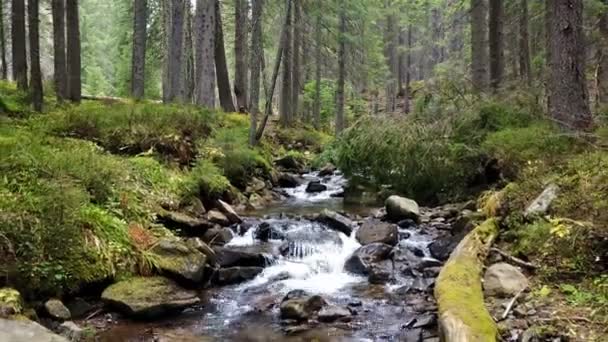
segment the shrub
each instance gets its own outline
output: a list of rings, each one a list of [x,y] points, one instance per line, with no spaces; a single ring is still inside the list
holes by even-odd
[[[210,161],[205,159],[200,159],[181,183],[181,190],[182,197],[201,197],[207,199],[215,199],[220,198],[225,191],[229,188],[230,183],[226,177],[225,178],[220,169]]]

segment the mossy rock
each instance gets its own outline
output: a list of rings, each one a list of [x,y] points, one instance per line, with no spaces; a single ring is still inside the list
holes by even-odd
[[[181,288],[178,284],[164,277],[135,277],[114,284],[104,290],[101,297],[104,302],[109,306],[137,319],[156,319],[178,313],[189,307],[193,306],[199,303],[200,301],[195,292]]]
[[[149,252],[153,259],[156,267],[161,271],[178,278],[178,280],[184,280],[195,283],[200,283],[203,279],[204,271],[207,261],[207,257],[202,253],[195,249],[180,240],[173,238],[164,238],[159,241]]]
[[[0,318],[7,318],[16,315],[22,314],[23,310],[23,301],[20,293],[16,290],[12,288],[0,288]]]

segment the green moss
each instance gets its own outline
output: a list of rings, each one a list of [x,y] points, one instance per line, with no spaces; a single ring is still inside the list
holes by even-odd
[[[210,161],[204,159],[198,161],[194,168],[188,174],[180,185],[183,197],[197,196],[208,199],[218,198],[229,188],[230,183],[217,166]]]
[[[8,309],[14,315],[18,315],[22,313],[24,308],[23,307],[23,300],[20,293],[16,290],[12,288],[0,288],[0,309],[4,310]]]
[[[496,220],[490,219],[481,224],[464,239],[443,268],[436,282],[435,292],[440,316],[449,315],[461,321],[468,327],[475,341],[495,341],[497,336],[497,328],[492,318],[485,308],[481,280],[482,265],[483,261],[479,258],[484,256],[498,231]]]

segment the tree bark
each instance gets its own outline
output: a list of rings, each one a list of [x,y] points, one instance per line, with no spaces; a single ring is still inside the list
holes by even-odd
[[[302,31],[302,1],[296,1],[294,4],[293,36],[292,70],[292,88],[291,93],[292,97],[291,106],[292,117],[296,117],[300,114],[299,109],[299,97],[301,86],[300,82],[301,68],[301,59]]]
[[[521,10],[519,26],[520,31],[519,38],[519,63],[520,77],[525,81],[528,86],[530,86],[532,82],[531,59],[530,55],[529,38],[529,31],[528,24],[529,26],[528,4],[528,0],[521,0],[520,3]]]
[[[336,137],[345,129],[345,86],[346,70],[345,66],[346,60],[346,14],[344,6],[345,6],[344,1],[341,1],[339,19],[339,36],[338,59],[338,66],[337,99],[336,121],[335,125],[336,131]]]
[[[66,16],[67,38],[67,83],[68,99],[74,102],[79,103],[81,100],[81,48],[79,24],[79,13],[78,0],[66,0]]]
[[[504,25],[504,6],[502,0],[490,0],[489,13],[489,44],[490,66],[490,84],[494,92],[497,91],[502,84],[504,73],[504,39],[503,35]]]
[[[216,25],[215,30],[215,35],[214,54],[216,73],[217,84],[219,95],[220,105],[225,112],[234,112],[236,111],[233,100],[230,85],[229,74],[226,59],[223,30],[223,25],[220,5],[219,1],[215,0],[215,21]]]
[[[472,82],[474,90],[478,92],[482,92],[485,91],[487,84],[487,63],[488,57],[486,24],[487,8],[484,0],[471,0],[471,46],[472,62],[471,66],[472,74]]]
[[[235,69],[234,92],[239,111],[246,112],[248,108],[247,98],[248,80],[248,67],[247,63],[248,51],[248,13],[248,0],[234,0],[235,12],[235,39],[234,43],[235,61]]]
[[[249,142],[250,146],[255,146],[257,143],[256,135],[257,131],[257,125],[259,110],[260,80],[263,50],[262,23],[263,8],[264,4],[263,0],[252,0],[252,25],[250,71],[250,109],[250,121]]]
[[[396,107],[396,101],[397,91],[396,89],[398,81],[398,67],[397,48],[396,43],[398,38],[396,31],[397,27],[396,22],[396,18],[394,14],[391,14],[386,17],[386,24],[384,41],[385,49],[385,57],[389,72],[386,84],[386,112],[391,113],[395,111]],[[386,2],[384,7],[389,8],[389,2]]]
[[[291,125],[292,117],[292,74],[291,61],[292,31],[292,6],[289,6],[288,9],[286,23],[286,32],[285,43],[283,47],[283,58],[282,81],[282,86],[280,102],[280,121],[282,126],[286,127]]]
[[[215,108],[215,99],[216,77],[215,64],[217,60],[216,52],[219,42],[215,40],[219,36],[218,27],[221,27],[221,23],[219,8],[219,4],[217,0],[197,0],[196,8],[194,33],[195,37],[195,93],[194,100],[195,104],[211,108]],[[233,107],[227,109],[233,111]],[[219,76],[217,76],[218,82],[219,85]]]
[[[321,44],[322,42],[322,33],[321,29],[322,23],[322,16],[320,12],[316,14],[315,37],[315,93],[314,98],[313,121],[314,127],[319,130],[320,126],[321,116],[320,114],[321,110],[321,78],[322,56]],[[320,6],[320,3],[322,0],[318,2]]]
[[[563,129],[588,131],[592,129],[593,123],[588,101],[588,94],[586,86],[585,67],[585,46],[583,34],[583,5],[582,0],[552,0],[551,5],[551,54],[552,58],[550,87],[551,92],[550,113],[554,120],[558,122]]]
[[[183,40],[184,24],[185,0],[168,0],[167,6],[169,15],[168,22],[169,25],[167,33],[167,51],[166,55],[167,71],[167,85],[166,89],[167,93],[163,95],[163,102],[172,102],[181,101],[181,81],[183,57]]]
[[[18,88],[22,90],[27,90],[28,86],[27,67],[26,39],[25,16],[25,0],[12,0],[12,4],[11,8],[12,12],[12,23],[11,27],[12,39],[12,58],[13,78],[17,83]]]
[[[56,96],[60,102],[67,97],[67,75],[66,52],[66,37],[65,14],[65,0],[52,0],[53,33],[54,61],[54,81]]]
[[[0,79],[6,80],[8,76],[7,75],[6,47],[5,35],[4,28],[4,5],[3,1],[0,1],[0,58]]]
[[[181,94],[181,97],[185,103],[194,103],[195,85],[195,61],[193,41],[193,20],[192,5],[190,1],[186,1],[184,33],[183,37],[184,39],[183,45],[184,49],[183,55],[182,72]]]
[[[145,64],[146,42],[147,8],[147,0],[134,0],[134,11],[133,41],[132,64],[131,89],[131,96],[136,99],[140,99],[144,97],[145,76]]]
[[[604,11],[600,16],[598,25],[600,34],[598,63],[596,73],[597,93],[597,100],[599,107],[605,107],[608,103],[608,11]]]
[[[405,80],[404,103],[404,113],[408,115],[411,111],[410,103],[411,91],[410,85],[411,81],[411,57],[412,43],[413,45],[412,38],[412,24],[409,24],[407,31],[407,51],[405,71]]]
[[[28,0],[29,39],[30,47],[30,60],[31,82],[30,86],[31,90],[31,99],[35,111],[40,112],[42,111],[43,101],[43,95],[42,78],[40,64],[40,50],[39,27],[39,5],[38,0]]]

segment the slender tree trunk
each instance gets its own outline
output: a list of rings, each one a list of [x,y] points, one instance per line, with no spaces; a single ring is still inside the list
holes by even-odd
[[[39,18],[39,5],[38,0],[28,0],[29,39],[30,47],[30,60],[31,82],[30,86],[32,103],[35,111],[40,112],[42,111],[43,101],[43,95],[42,78],[40,64]]]
[[[528,0],[521,0],[520,2],[521,10],[519,26],[520,31],[519,38],[519,55],[520,77],[525,80],[528,86],[530,86],[532,82],[532,77],[531,62],[529,40],[529,31],[528,24],[529,26],[528,11]]]
[[[4,28],[4,2],[0,0],[0,58],[0,66],[1,70],[0,79],[6,80],[8,76],[7,75],[6,47],[5,35]]]
[[[229,73],[226,58],[221,10],[219,1],[213,0],[215,3],[215,21],[216,25],[215,30],[215,35],[214,54],[216,73],[217,84],[219,95],[220,105],[225,112],[234,112],[236,111],[233,100],[231,91]]]
[[[272,112],[272,99],[273,99],[279,72],[284,49],[289,43],[288,37],[289,33],[289,28],[290,16],[292,4],[292,0],[287,0],[286,14],[280,38],[280,42],[275,59],[275,63],[270,82],[270,86],[266,95],[265,114],[256,135],[256,141],[260,141],[262,137],[268,120]]]
[[[321,29],[322,23],[322,16],[320,12],[316,14],[315,37],[315,93],[314,98],[313,121],[314,127],[319,130],[320,126],[321,116],[320,114],[321,110],[321,78],[322,56],[321,43],[322,45],[322,33]]]
[[[11,28],[12,38],[12,58],[13,78],[17,83],[18,88],[22,90],[27,90],[28,86],[27,69],[27,64],[26,60],[27,56],[26,49],[25,9],[25,0],[12,0],[12,4],[11,8],[12,12],[12,24]]]
[[[284,127],[290,126],[292,118],[292,74],[291,61],[292,31],[292,15],[293,9],[289,5],[289,12],[287,12],[287,18],[286,22],[287,26],[287,30],[285,42],[283,49],[283,60],[282,83],[282,88],[280,102],[280,111],[281,125]]]
[[[504,73],[504,39],[503,35],[504,25],[504,6],[502,0],[490,0],[489,15],[489,43],[490,65],[490,84],[494,92],[497,91],[502,84]]]
[[[486,90],[488,73],[487,65],[488,58],[486,22],[487,13],[487,8],[484,0],[471,0],[471,45],[472,63],[471,67],[472,71],[472,82],[474,90],[478,92],[482,92]]]
[[[250,70],[251,73],[250,78],[250,120],[249,143],[251,147],[257,144],[256,134],[257,132],[257,125],[259,110],[260,81],[263,50],[262,22],[263,8],[264,4],[263,0],[252,0],[252,28]]]
[[[53,33],[54,61],[54,81],[56,96],[60,102],[67,97],[67,75],[66,52],[66,38],[65,15],[65,0],[52,0]]]
[[[219,3],[215,0],[197,0],[194,27],[195,45],[195,68],[195,90],[194,103],[198,105],[210,108],[215,108],[215,103],[216,73],[215,68],[217,36],[218,18]]]
[[[599,54],[598,63],[596,73],[596,78],[598,95],[597,97],[598,105],[604,108],[608,105],[608,11],[604,11],[600,16],[599,23],[598,23],[600,35]]]
[[[181,89],[182,81],[181,81],[183,57],[183,47],[185,0],[168,0],[169,25],[168,29],[167,56],[167,93],[163,96],[165,102],[172,102],[181,101]]]
[[[68,99],[74,102],[79,103],[81,99],[81,48],[79,24],[79,11],[78,0],[66,0],[66,17],[67,39],[67,83]]]
[[[184,46],[182,69],[182,83],[180,87],[182,91],[181,97],[185,103],[194,103],[195,83],[195,61],[193,41],[193,20],[192,5],[190,1],[186,1],[185,20],[184,32],[183,39],[184,37],[183,48]]]
[[[545,50],[546,57],[545,76],[544,74],[545,82],[545,86],[547,107],[547,111],[549,111],[551,107],[551,73],[553,61],[552,50],[552,9],[551,0],[545,0],[544,22],[545,26],[545,39],[546,43]]]
[[[247,111],[248,107],[247,100],[248,78],[248,67],[247,63],[248,55],[248,28],[249,24],[248,15],[248,0],[234,0],[235,12],[235,39],[234,43],[235,59],[235,70],[234,91],[238,109],[243,112]]]
[[[593,123],[588,101],[588,94],[586,86],[585,67],[585,46],[583,34],[583,5],[582,0],[552,0],[551,5],[551,53],[552,57],[551,70],[551,91],[550,114],[565,130],[579,130],[588,131],[592,129]]]
[[[336,137],[345,129],[345,86],[346,70],[345,66],[346,60],[346,15],[344,6],[345,5],[343,0],[340,5],[339,26],[339,36],[338,59],[338,71],[337,94],[337,100],[336,121],[335,125],[336,131]]]
[[[146,31],[147,19],[147,0],[134,0],[134,10],[133,42],[132,63],[131,90],[131,96],[136,99],[140,99],[144,97],[145,76]]]
[[[292,68],[292,87],[291,94],[292,96],[291,107],[292,116],[297,118],[300,113],[299,108],[299,96],[301,87],[300,80],[301,68],[300,49],[302,41],[302,0],[294,2],[293,38]]]
[[[394,14],[391,14],[386,17],[386,25],[384,41],[385,47],[385,56],[389,72],[386,84],[386,112],[391,113],[395,111],[396,107],[396,97],[397,93],[396,89],[398,80],[398,63],[396,42],[398,38],[396,32],[397,27],[396,23],[396,18]],[[386,2],[384,7],[389,8],[389,3]]]
[[[404,95],[403,85],[405,77],[405,51],[403,51],[405,44],[405,33],[402,27],[399,27],[398,32],[398,54],[397,81],[397,85],[398,93],[400,96]]]
[[[410,104],[411,90],[410,86],[411,80],[411,57],[412,43],[413,45],[412,38],[412,24],[409,24],[407,31],[407,55],[406,60],[405,83],[404,106],[404,112],[408,115],[411,111]]]

